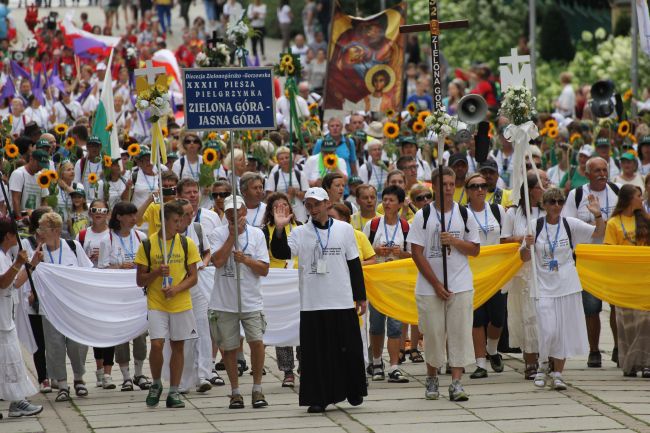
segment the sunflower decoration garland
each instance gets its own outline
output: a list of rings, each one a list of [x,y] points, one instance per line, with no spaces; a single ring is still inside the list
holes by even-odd
[[[211,167],[218,161],[218,154],[216,150],[212,148],[207,148],[203,153],[203,164],[204,164]]]
[[[431,115],[431,112],[427,110],[422,111],[418,112],[417,117],[417,121],[424,123],[427,117]]]
[[[581,145],[583,140],[583,138],[581,134],[576,132],[570,135],[569,141],[572,146],[577,145]]]
[[[68,151],[72,151],[76,145],[76,141],[73,137],[69,137],[65,140],[64,144],[64,148]]]
[[[140,144],[136,143],[131,143],[127,148],[127,152],[130,157],[135,157],[140,154],[141,150]]]
[[[222,156],[221,149],[225,149],[227,145],[219,140],[210,140],[205,143],[204,150],[202,156],[202,163],[199,168],[199,186],[203,188],[208,188],[215,182],[214,171],[220,167],[220,163]]]
[[[216,140],[219,138],[217,132],[212,131],[207,134],[207,140],[211,141]]]
[[[556,128],[552,129],[551,128],[548,132],[548,137],[552,139],[556,139],[559,135],[559,130]]]
[[[104,155],[103,158],[103,163],[104,167],[109,168],[112,166],[113,162],[112,163],[112,158],[108,155]]]
[[[396,113],[394,109],[390,108],[385,111],[385,115],[387,119],[392,120],[395,116]]]
[[[412,129],[415,134],[419,134],[423,132],[423,130],[424,132],[426,127],[423,121],[417,120],[412,124]]]

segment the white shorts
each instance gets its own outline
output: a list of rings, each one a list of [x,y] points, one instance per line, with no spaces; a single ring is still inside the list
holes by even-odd
[[[198,338],[198,332],[195,318],[192,309],[177,313],[172,313],[156,310],[148,310],[149,334],[151,339],[168,339],[172,341],[180,341],[194,339]]]

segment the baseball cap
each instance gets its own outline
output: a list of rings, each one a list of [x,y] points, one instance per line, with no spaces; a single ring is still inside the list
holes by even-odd
[[[244,200],[241,196],[236,196],[236,201],[234,195],[230,195],[225,199],[224,206],[224,210],[233,209],[235,208],[235,202],[236,202],[237,210],[245,205]]]
[[[642,145],[650,145],[650,135],[645,135],[647,136],[644,136],[639,140],[638,147]]]
[[[592,146],[587,144],[584,144],[579,150],[579,154],[586,155],[584,156],[591,157],[593,154],[594,150]]]
[[[449,167],[453,167],[456,163],[461,162],[465,162],[463,163],[468,164],[468,161],[466,155],[462,153],[453,153],[449,158],[449,162],[448,160]]]
[[[81,183],[74,183],[73,186],[74,190],[70,191],[69,195],[77,194],[82,196],[84,197],[86,196],[84,187],[83,186]]]
[[[87,145],[92,145],[90,144],[102,146],[102,143],[99,137],[95,135],[91,135],[93,136],[90,136],[87,142]]]
[[[102,70],[106,70],[107,68],[106,64],[104,62],[100,62],[96,65],[96,69],[97,71]]]
[[[321,149],[322,152],[335,152],[337,147],[336,144],[332,138],[328,136],[329,137],[325,137],[322,144]]]
[[[49,162],[50,158],[48,153],[45,151],[37,149],[38,150],[35,150],[31,153],[31,157],[37,160],[40,168],[49,168],[50,166]]]
[[[626,160],[635,161],[637,160],[633,153],[627,152],[626,152],[622,154],[620,158],[621,160],[625,159]]]
[[[35,144],[36,149],[50,148],[51,146],[51,145],[47,139],[42,138],[37,141],[36,146]]]
[[[596,147],[605,146],[610,146],[610,141],[609,139],[604,137],[600,137],[595,141],[595,145]]]
[[[140,159],[146,156],[150,156],[151,155],[151,151],[149,148],[149,147],[143,145],[143,146],[140,147],[140,153],[135,157],[138,159]]]
[[[304,197],[303,201],[305,201],[310,198],[319,201],[329,200],[329,196],[327,192],[322,188],[318,187],[312,187],[307,190]]]
[[[409,135],[407,136],[402,136],[397,139],[397,143],[395,143],[399,146],[403,146],[405,144],[412,144],[417,146],[417,142],[415,138],[415,137]]]
[[[498,167],[497,162],[491,159],[487,159],[479,165],[479,171],[487,170],[491,170],[495,172],[498,172]]]

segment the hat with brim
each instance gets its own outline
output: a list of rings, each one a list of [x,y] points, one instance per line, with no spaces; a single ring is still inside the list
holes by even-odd
[[[36,149],[43,149],[45,148],[50,149],[52,145],[52,144],[48,143],[50,142],[46,139],[42,138],[37,141],[36,146],[35,144]]]
[[[402,146],[410,144],[417,146],[417,142],[415,137],[411,136],[402,136],[397,139],[397,143],[396,143],[398,146]]]
[[[102,144],[102,143],[99,137],[94,135],[92,136],[90,136],[87,142],[87,146],[90,145],[94,145],[101,146]]]
[[[167,158],[170,159],[178,159],[179,157],[177,152],[168,152],[167,154]]]
[[[578,155],[585,155],[583,156],[591,157],[593,154],[594,149],[593,148],[591,145],[585,144],[580,149],[578,153],[580,154]]]
[[[224,206],[224,211],[226,211],[230,209],[235,209],[235,204],[237,209],[241,208],[245,205],[244,200],[241,196],[236,196],[236,200],[232,194],[225,199]]]
[[[466,155],[462,153],[453,153],[449,158],[449,162],[448,160],[449,167],[453,167],[456,163],[462,162],[468,165],[468,161]]]
[[[646,135],[641,138],[638,143],[637,148],[642,146],[645,145],[650,145],[650,135]]]
[[[367,126],[365,131],[368,136],[378,139],[382,139],[384,135],[383,132],[383,126],[381,122],[377,121],[373,121]]]
[[[49,154],[45,151],[38,149],[36,150],[35,150],[31,153],[31,157],[38,161],[38,164],[40,168],[49,168],[50,166],[50,159]]]
[[[311,187],[313,188],[309,188],[305,194],[303,201],[305,201],[308,199],[313,199],[319,201],[329,200],[329,196],[327,192],[322,188],[318,187]]]
[[[627,153],[623,153],[620,158],[622,160],[637,161],[637,159],[634,154],[633,154],[629,152],[625,152]]]
[[[82,184],[76,183],[74,185],[74,189],[68,194],[71,196],[75,195],[79,195],[85,197],[86,197],[86,194]]]
[[[144,146],[141,146],[140,151],[140,152],[136,157],[137,159],[141,159],[146,156],[150,156],[151,155],[151,151],[148,147]]]
[[[600,137],[602,138],[598,138],[595,142],[595,147],[601,147],[605,146],[609,147],[611,144],[609,139],[604,137]]]
[[[491,159],[487,159],[479,165],[479,172],[481,172],[485,170],[489,170],[498,173],[498,167],[497,162]]]
[[[337,146],[333,139],[330,137],[325,137],[322,144],[321,148],[321,152],[330,153],[334,153],[336,150]]]

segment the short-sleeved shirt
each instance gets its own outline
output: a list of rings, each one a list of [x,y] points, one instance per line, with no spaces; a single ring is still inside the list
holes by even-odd
[[[567,197],[565,205],[562,211],[562,216],[577,218],[583,221],[591,224],[595,224],[595,218],[589,211],[587,207],[589,203],[588,196],[592,194],[599,199],[603,221],[607,221],[615,208],[617,203],[618,197],[609,185],[606,185],[605,189],[598,191],[593,191],[588,184],[580,187],[582,190],[582,199],[576,208],[575,197],[577,188],[570,191]],[[602,238],[591,239],[592,244],[602,244]]]
[[[636,245],[636,221],[635,216],[625,216],[620,214],[611,218],[607,221],[605,235],[603,243],[610,245],[628,245],[626,246]]]
[[[236,278],[236,265],[232,251],[223,266],[216,269],[215,280],[209,306],[212,310],[231,312],[238,312],[239,305]],[[261,277],[253,272],[248,266],[240,263],[241,312],[251,312],[263,310],[263,302],[261,282]],[[266,263],[270,262],[265,236],[259,227],[247,225],[245,231],[238,235],[239,249],[252,259]],[[228,239],[230,232],[230,226],[217,227],[211,239],[211,250],[217,252]]]
[[[385,246],[398,246],[403,250],[406,242],[400,221],[393,225],[385,224],[385,217],[380,215],[379,221],[372,244],[373,249]],[[381,263],[398,259],[400,258],[392,255],[386,257],[377,255],[377,262]],[[372,220],[366,223],[363,230],[364,235],[370,238]],[[410,251],[408,244],[406,250]]]
[[[376,255],[374,250],[368,239],[364,234],[364,233],[360,231],[355,229],[354,234],[355,234],[355,238],[359,252],[359,257],[362,262],[370,259]]]
[[[192,308],[190,290],[185,290],[177,294],[168,300],[162,291],[162,277],[156,277],[147,288],[148,309],[174,313],[183,312]],[[173,239],[167,240],[166,245],[166,249],[168,256],[168,263],[172,280],[172,285],[178,285],[187,275],[185,267],[185,256],[179,235],[175,235]],[[151,270],[154,270],[160,267],[163,263],[162,241],[159,236],[159,232],[155,232],[150,238],[151,251],[150,249]],[[191,239],[187,238],[188,249],[187,256],[187,262],[188,266],[192,266],[201,260],[197,247]],[[141,243],[136,254],[135,263],[139,265],[147,266],[148,262],[143,246]]]
[[[424,247],[423,254],[437,278],[442,281],[443,277],[442,250],[440,240],[441,228],[439,211],[431,203],[427,206],[431,209],[425,230],[423,226],[424,218],[422,209],[416,213],[407,238],[407,242]],[[473,290],[473,279],[467,256],[461,253],[455,248],[451,247],[451,252],[447,257],[448,290],[454,293],[458,293]],[[457,238],[476,244],[480,244],[478,224],[469,214],[466,225],[463,219],[458,204],[455,203],[450,211],[445,212],[445,224],[447,224],[447,231]],[[433,286],[418,272],[415,290],[416,295],[436,295]]]
[[[36,179],[36,174],[33,175],[27,172],[24,166],[16,169],[11,175],[9,179],[9,189],[13,192],[21,192],[21,206],[22,210],[29,209],[33,210],[41,206],[41,200],[49,195],[48,189],[44,189],[39,186]]]
[[[132,229],[127,237],[122,238],[118,233],[114,231],[110,232],[107,242],[102,243],[99,258],[98,268],[107,268],[111,266],[119,266],[125,263],[133,263],[140,244],[147,237],[144,232]]]
[[[148,234],[150,238],[153,234],[161,229],[161,224],[160,203],[151,203],[144,212],[140,226],[145,224],[148,228]]]
[[[477,223],[479,227],[479,231],[480,243],[482,246],[487,245],[495,245],[500,243],[500,239],[502,236],[502,230],[501,225],[494,215],[491,207],[486,202],[482,211],[474,211],[468,204],[467,208],[469,214],[468,218],[473,218]],[[506,214],[504,208],[500,205],[498,205],[500,220],[503,224],[506,218]]]

